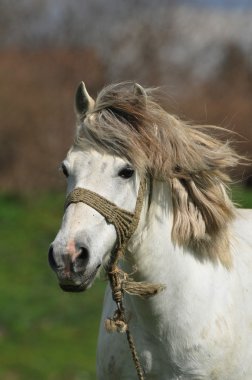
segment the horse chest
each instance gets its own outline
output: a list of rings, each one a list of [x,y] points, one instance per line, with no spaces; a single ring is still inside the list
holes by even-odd
[[[130,318],[130,329],[133,335],[140,360],[144,370],[146,378],[150,380],[196,379],[196,377],[191,377],[188,373],[185,378],[183,371],[180,369],[184,367],[184,360],[183,356],[176,355],[171,351],[179,352],[179,342],[170,342],[167,332],[166,326],[161,326],[153,328],[147,325],[142,324],[133,314]],[[97,360],[98,380],[130,380],[137,379],[136,375],[136,371],[134,367],[126,338],[124,334],[109,334],[103,330],[104,320],[106,316],[111,314],[111,308],[113,311],[113,305],[110,298],[110,293],[108,291],[104,307],[99,339]],[[196,355],[199,348],[194,347]],[[173,343],[176,345],[173,348]]]
[[[143,338],[144,332],[140,330],[139,334],[135,333],[135,338],[139,354],[140,360],[144,370],[146,380],[224,380],[251,379],[248,377],[239,377],[239,374],[235,372],[225,371],[225,368],[232,368],[233,363],[231,357],[223,360],[220,354],[219,358],[210,369],[207,355],[204,351],[204,348],[196,345],[179,350],[174,347],[174,353],[172,351],[173,347],[169,347],[157,340],[152,337],[145,335]],[[98,358],[99,362],[98,367],[98,380],[137,380],[136,371],[132,363],[132,359],[127,344],[125,335],[105,335],[100,343]],[[211,352],[207,354],[211,357]]]
[[[145,318],[138,319],[134,315],[130,316],[130,326],[145,374],[147,380],[226,380],[249,379],[247,371],[242,374],[238,369],[244,361],[237,356],[237,352],[242,349],[242,344],[237,337],[233,337],[226,321],[220,317],[213,321],[211,325],[200,328],[198,334],[192,335],[192,330],[197,331],[196,327],[192,328],[174,322],[172,326],[163,321],[155,325],[151,324],[148,313],[144,312]],[[109,334],[104,331],[104,319],[110,314],[114,307],[108,291],[104,307],[98,349],[98,380],[130,380],[137,379],[135,370],[125,335],[121,334]]]

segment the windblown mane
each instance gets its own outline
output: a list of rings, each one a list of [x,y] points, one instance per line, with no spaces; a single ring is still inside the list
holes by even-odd
[[[214,261],[220,260],[226,267],[230,267],[232,263],[229,247],[228,225],[234,216],[234,207],[227,193],[226,188],[230,179],[226,172],[227,168],[236,166],[239,159],[238,154],[233,151],[228,142],[224,143],[210,135],[215,127],[195,125],[191,125],[168,113],[162,108],[154,98],[152,90],[146,90],[146,94],[140,94],[133,90],[133,83],[123,83],[105,87],[98,96],[93,110],[88,113],[84,121],[80,123],[75,143],[81,146],[88,138],[88,142],[115,154],[126,158],[137,168],[142,175],[148,175],[155,179],[168,182],[171,188],[174,216],[172,238],[175,244],[189,248],[200,260],[208,258]]]

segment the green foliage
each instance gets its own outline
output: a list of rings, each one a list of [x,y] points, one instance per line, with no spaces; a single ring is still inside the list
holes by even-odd
[[[0,320],[0,379],[5,380],[66,380],[95,380],[95,355],[104,287],[104,282],[98,280],[91,289],[84,293],[78,294],[70,294],[62,292],[57,285],[56,279],[47,263],[47,253],[49,244],[53,240],[61,222],[62,212],[64,201],[63,196],[58,194],[47,194],[29,198],[12,195],[0,195],[0,238],[1,244],[0,267],[0,303],[1,307]],[[234,200],[245,207],[252,207],[252,192],[234,188]]]
[[[239,187],[240,186],[235,186],[232,190],[232,195],[233,200],[237,206],[238,207],[248,208],[252,208],[252,193],[251,189]]]

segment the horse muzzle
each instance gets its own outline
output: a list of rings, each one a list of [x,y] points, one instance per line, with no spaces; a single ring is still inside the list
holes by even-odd
[[[52,269],[56,274],[58,278],[60,288],[67,292],[82,292],[91,287],[99,268],[101,265],[100,263],[93,268],[89,268],[88,261],[89,263],[89,251],[85,248],[80,248],[78,253],[74,256],[69,254],[64,254],[60,256],[59,264],[56,259],[54,249],[52,244],[49,249],[48,258],[49,264]]]

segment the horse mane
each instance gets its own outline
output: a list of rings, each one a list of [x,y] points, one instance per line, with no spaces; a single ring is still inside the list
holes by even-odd
[[[189,249],[201,260],[208,259],[214,262],[220,261],[226,268],[231,267],[232,261],[229,246],[228,224],[235,216],[235,208],[227,193],[230,178],[227,173],[227,168],[236,166],[239,160],[239,156],[230,146],[228,141],[224,143],[212,135],[213,130],[223,130],[214,126],[192,125],[165,111],[155,98],[151,89],[142,94],[133,90],[134,84],[128,82],[108,86],[101,91],[97,98],[94,108],[88,112],[84,121],[80,123],[77,134],[75,144],[82,145],[87,141],[95,146],[126,158],[143,175],[147,175],[155,179],[168,182],[171,189],[173,208],[173,220],[172,239],[174,243]]]

